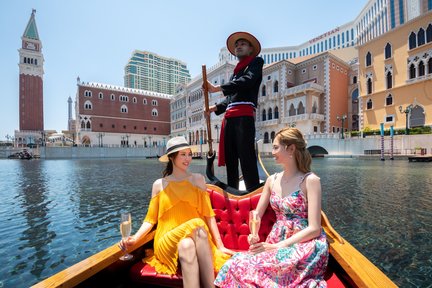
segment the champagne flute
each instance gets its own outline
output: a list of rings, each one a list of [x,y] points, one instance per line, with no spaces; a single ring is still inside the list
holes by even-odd
[[[129,213],[122,213],[121,215],[120,232],[121,230],[122,239],[125,241],[130,236],[131,232],[132,221],[131,220],[131,214]],[[121,258],[120,256],[120,260],[125,261],[129,260],[133,258],[133,255],[127,253],[127,251],[125,251],[125,253]]]
[[[260,218],[257,211],[255,210],[249,212],[249,226],[251,234],[255,237],[253,238],[259,237],[258,234],[258,233],[260,226]]]

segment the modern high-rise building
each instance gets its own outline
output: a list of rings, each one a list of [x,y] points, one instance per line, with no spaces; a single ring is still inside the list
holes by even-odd
[[[187,84],[191,78],[186,63],[176,59],[161,56],[157,54],[146,51],[141,51],[135,50],[125,67],[124,83],[125,87],[173,95],[176,91],[177,84]]]
[[[44,58],[42,52],[42,44],[40,40],[36,24],[35,17],[36,10],[33,9],[32,13],[21,39],[22,39],[22,46],[19,50],[19,131],[14,132],[19,146],[38,143],[42,140],[44,127],[43,114],[43,76],[44,72],[43,67]]]
[[[298,45],[279,47],[263,48],[259,56],[263,58],[265,64],[269,64],[285,60],[321,53],[327,51],[362,45],[408,21],[426,13],[432,9],[432,0],[369,0],[354,20],[334,28]],[[219,57],[219,62],[236,61],[235,56],[231,55],[225,47],[220,50]]]

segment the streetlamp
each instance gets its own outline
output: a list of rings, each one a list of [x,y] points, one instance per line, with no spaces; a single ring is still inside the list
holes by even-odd
[[[404,110],[401,105],[400,107],[399,105],[399,110],[401,114],[405,113],[406,119],[405,135],[409,135],[409,124],[408,126],[409,115],[411,112],[413,107],[411,103],[410,105],[408,105]]]
[[[103,138],[105,135],[105,133],[98,133],[99,143],[99,147],[103,147]]]
[[[126,141],[126,146],[129,147],[129,139],[130,135],[128,134],[125,135],[125,136],[127,140]]]
[[[344,139],[344,122],[347,118],[347,116],[345,115],[341,115],[343,116],[337,116],[337,120],[342,122],[342,130],[341,139]]]
[[[216,133],[216,138],[217,136],[216,143],[219,143],[219,127],[217,123],[215,126],[214,126],[217,132]]]

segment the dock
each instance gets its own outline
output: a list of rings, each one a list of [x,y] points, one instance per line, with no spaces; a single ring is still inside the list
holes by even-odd
[[[408,158],[409,162],[432,162],[432,156],[411,156],[409,157]]]

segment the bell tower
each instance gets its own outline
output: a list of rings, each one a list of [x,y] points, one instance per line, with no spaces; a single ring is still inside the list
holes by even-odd
[[[19,127],[20,131],[44,131],[43,110],[43,64],[44,60],[42,52],[42,44],[40,40],[35,20],[36,9],[33,9],[29,20],[23,35],[22,36],[22,46],[19,50],[19,119],[20,123]]]

